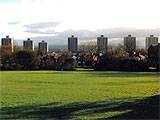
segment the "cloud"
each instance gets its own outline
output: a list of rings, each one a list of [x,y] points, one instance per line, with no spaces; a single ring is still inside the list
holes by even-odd
[[[152,34],[159,37],[160,35],[160,28],[156,29],[144,29],[126,28],[114,28],[110,29],[102,29],[93,31],[87,30],[68,30],[61,32],[57,33],[53,36],[45,36],[33,37],[32,39],[39,41],[43,39],[47,41],[49,44],[54,45],[62,45],[67,44],[67,39],[72,35],[79,38],[78,39],[79,41],[83,41],[96,40],[96,38],[102,34],[108,37],[110,43],[115,45],[123,42],[123,37],[129,35],[127,34],[131,34],[133,36],[137,37],[137,45],[140,46],[144,46],[145,38],[146,37],[151,35]]]
[[[43,22],[39,23],[35,23],[26,25],[22,25],[26,28],[28,29],[23,32],[26,32],[34,34],[56,34],[55,30],[53,28],[60,24],[59,22]]]
[[[57,22],[42,22],[40,23],[36,23],[25,25],[23,26],[26,27],[28,29],[37,29],[48,28],[55,27],[61,23]]]
[[[78,37],[80,41],[81,40],[86,40],[95,39],[102,34],[105,36],[107,36],[109,38],[123,38],[123,37],[128,35],[129,34],[133,35],[131,36],[140,37],[146,37],[150,35],[151,34],[155,35],[156,36],[160,36],[160,28],[154,29],[143,29],[127,28],[112,28],[110,29],[101,29],[93,31],[87,30],[68,30],[61,32],[56,35],[57,38],[65,38],[72,35],[72,34]]]
[[[37,29],[34,29],[30,30],[23,31],[26,32],[34,34],[56,34],[58,32],[53,31],[55,30],[50,29],[43,31]]]
[[[20,3],[22,1],[20,0],[0,0],[0,4],[1,3],[7,4],[6,3],[8,4],[9,3]]]
[[[7,23],[10,25],[15,25],[20,23],[20,21],[12,21]]]
[[[154,29],[144,29],[126,28],[114,28],[110,29],[102,29],[93,31],[87,30],[66,30],[62,32],[56,32],[51,30],[41,31],[29,31],[33,33],[34,32],[39,35],[36,37],[31,37],[31,39],[33,39],[35,43],[35,45],[38,45],[38,42],[42,40],[43,40],[47,41],[49,45],[67,45],[68,39],[71,35],[74,35],[76,38],[77,36],[80,44],[86,43],[85,44],[89,43],[89,41],[96,41],[96,38],[102,34],[107,37],[108,37],[109,41],[109,45],[116,46],[119,44],[123,44],[123,38],[129,34],[130,34],[133,36],[137,37],[137,48],[141,48],[145,46],[145,37],[147,37],[151,35],[152,34],[155,36],[160,37],[160,28]],[[17,41],[19,43],[17,44],[21,45],[23,44]],[[53,33],[54,34],[49,34],[49,33]],[[159,41],[160,43],[160,40]]]

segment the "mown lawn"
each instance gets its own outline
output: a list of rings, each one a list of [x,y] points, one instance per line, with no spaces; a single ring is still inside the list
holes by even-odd
[[[158,114],[154,110],[156,105],[156,101],[152,106],[151,98],[153,98],[160,93],[158,93],[160,87],[159,80],[160,75],[157,73],[143,73],[133,72],[129,73],[125,72],[86,71],[0,71],[0,97],[1,107],[0,118],[19,119],[17,118],[26,119],[45,119],[49,118],[58,119],[96,119],[113,118],[117,116],[124,117],[121,115],[129,115],[126,117],[130,117],[134,118],[138,114],[134,112],[137,111],[139,116],[142,118],[148,117],[145,115],[140,115],[139,109],[147,107],[151,107],[153,109],[149,117],[151,118]],[[145,114],[149,115],[148,110]],[[144,105],[140,102],[143,101]],[[144,102],[149,101],[147,104]]]

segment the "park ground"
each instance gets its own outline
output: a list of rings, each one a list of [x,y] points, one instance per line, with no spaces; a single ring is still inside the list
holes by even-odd
[[[118,72],[102,71],[82,70],[77,71],[1,71],[0,74],[0,115],[0,119],[113,119],[117,118],[128,119],[158,119],[159,117],[159,92],[160,84],[159,77],[160,77],[159,73],[145,72]]]

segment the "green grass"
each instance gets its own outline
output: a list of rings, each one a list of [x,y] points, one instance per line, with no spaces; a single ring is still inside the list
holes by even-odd
[[[127,102],[131,102],[158,94],[158,91],[160,87],[159,80],[159,73],[142,73],[130,72],[132,73],[123,72],[87,71],[24,71],[1,71],[0,74],[0,99],[2,111],[1,114],[2,117],[25,118],[40,117],[57,118],[64,116],[64,118],[75,119],[93,119],[110,117],[125,113],[129,111],[129,109],[113,111],[105,110],[98,112],[98,110],[105,106],[110,107],[110,105],[114,106],[123,103]],[[10,111],[10,112],[3,111],[3,109]],[[21,115],[17,113],[23,111]],[[60,116],[56,117],[56,112]],[[29,113],[31,115],[25,115]],[[45,108],[42,110],[43,106]],[[51,115],[49,113],[52,111]],[[55,115],[52,114],[55,113]]]

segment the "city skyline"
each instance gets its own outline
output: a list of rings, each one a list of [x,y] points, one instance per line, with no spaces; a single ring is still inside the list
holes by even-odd
[[[124,0],[117,1],[115,0],[100,0],[102,1],[94,0],[95,1],[87,0],[79,0],[77,1],[71,0],[14,0],[0,0],[0,9],[1,17],[0,24],[3,29],[0,30],[0,36],[4,36],[8,35],[13,36],[18,40],[21,39],[25,39],[29,37],[31,38],[35,38],[35,40],[41,40],[43,39],[48,40],[52,40],[55,44],[64,43],[63,39],[69,35],[74,34],[78,36],[80,40],[88,40],[92,39],[101,34],[114,38],[117,38],[123,36],[117,31],[122,31],[123,34],[126,30],[130,35],[135,31],[134,36],[138,36],[143,37],[152,34],[159,37],[160,25],[160,18],[157,13],[160,9],[158,5],[159,1],[157,0],[152,1],[150,0],[145,1],[131,0],[132,1]],[[137,34],[136,30],[141,32]],[[147,32],[145,35],[145,31]]]
[[[159,44],[159,39],[153,35],[147,36],[143,42],[145,43],[143,47],[138,44],[136,44],[140,42],[138,41],[137,43],[137,40],[135,36],[134,38],[131,34],[127,34],[129,35],[123,37],[123,43],[117,45],[123,45],[126,49],[127,47],[126,51],[130,53],[136,49],[142,48],[147,49],[153,44]],[[105,53],[109,45],[113,47],[118,47],[114,45],[116,44],[109,44],[108,45],[109,41],[108,37],[104,37],[104,36],[102,33],[100,37],[97,37],[96,41],[90,41],[95,43],[90,43],[84,45],[89,45],[93,46],[96,45],[99,52]],[[74,52],[76,52],[78,50],[78,46],[83,44],[79,44],[78,39],[79,39],[78,37],[74,37],[74,35],[71,35],[71,37],[68,36],[68,43],[66,47],[68,46],[68,50]],[[17,45],[19,46],[23,46],[24,49],[34,50],[34,48],[36,45],[34,44],[34,40],[27,38],[27,40],[23,40],[23,45]],[[17,46],[15,43],[15,40],[7,35],[6,38],[1,38],[1,45],[8,45]],[[42,42],[39,41],[38,44],[38,49],[40,45],[39,44],[42,43],[44,43],[43,51],[48,51],[48,45],[47,40],[45,43],[43,39]],[[62,49],[65,49],[65,47],[63,46],[64,48]]]

